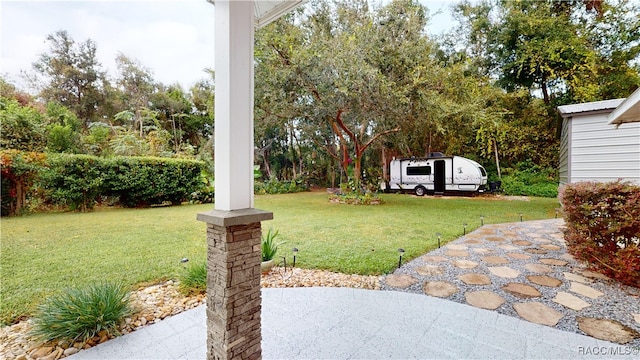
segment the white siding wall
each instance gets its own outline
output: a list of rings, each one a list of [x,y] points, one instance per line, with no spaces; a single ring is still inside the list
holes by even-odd
[[[560,142],[559,161],[559,181],[560,185],[565,184],[569,182],[569,171],[570,145],[570,132],[571,118],[563,119],[562,125],[562,129]]]
[[[608,124],[607,113],[574,116],[570,121],[564,120],[570,123],[566,130],[569,135],[567,151],[567,158],[571,161],[567,165],[568,176],[567,181],[573,183],[581,181],[614,181],[620,179],[640,184],[640,123],[632,123],[624,124],[618,128]],[[562,158],[563,154],[561,149],[560,181],[562,184]]]

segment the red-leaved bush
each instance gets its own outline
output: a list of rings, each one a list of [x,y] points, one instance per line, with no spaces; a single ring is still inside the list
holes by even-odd
[[[640,187],[627,182],[616,181],[607,183],[591,182],[583,182],[565,185],[560,188],[559,195],[563,210],[566,225],[565,236],[569,252],[577,259],[588,262],[590,268],[628,285],[640,287]]]

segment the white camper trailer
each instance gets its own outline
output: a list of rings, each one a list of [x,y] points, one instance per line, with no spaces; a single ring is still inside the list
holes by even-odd
[[[389,166],[389,181],[381,184],[382,190],[394,192],[413,192],[420,197],[429,192],[440,196],[446,192],[465,192],[472,193],[485,191],[487,182],[487,174],[484,168],[477,162],[460,156],[444,156],[440,153],[431,153],[428,158],[407,158],[393,159]]]

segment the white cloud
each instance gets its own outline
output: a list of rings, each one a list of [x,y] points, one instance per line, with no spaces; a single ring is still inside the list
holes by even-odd
[[[90,38],[96,43],[98,60],[111,75],[115,75],[115,58],[120,53],[137,60],[152,71],[156,80],[167,84],[178,83],[187,88],[197,81],[208,77],[202,69],[214,67],[214,36],[213,29],[214,7],[203,0],[175,1],[47,1],[40,2],[8,1],[0,2],[0,73],[20,86],[24,86],[19,77],[20,70],[32,71],[32,63],[36,61],[39,55],[48,51],[49,47],[45,40],[47,36],[58,30],[67,30],[75,42],[83,42]]]

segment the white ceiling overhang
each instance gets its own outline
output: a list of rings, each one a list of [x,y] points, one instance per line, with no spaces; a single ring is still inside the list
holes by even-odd
[[[610,125],[614,125],[619,126],[623,123],[640,122],[640,88],[635,91],[619,105],[616,108],[608,117]]]
[[[308,0],[254,0],[255,16],[255,24],[256,28],[262,27],[276,20],[292,10],[299,5],[300,5]],[[216,0],[206,0],[214,5]],[[232,1],[254,1],[252,0],[229,0]]]

